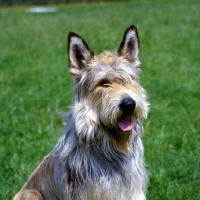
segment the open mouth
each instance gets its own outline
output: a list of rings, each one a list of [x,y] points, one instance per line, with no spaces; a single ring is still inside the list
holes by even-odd
[[[133,129],[134,125],[133,119],[126,115],[120,118],[119,119],[117,124],[120,130],[124,132],[131,131]]]

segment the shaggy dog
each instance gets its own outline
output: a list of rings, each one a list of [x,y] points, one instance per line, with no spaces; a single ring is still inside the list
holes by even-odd
[[[95,56],[86,43],[80,36],[74,33],[69,33],[68,42],[68,49],[70,68],[75,84],[74,99],[72,107],[68,117],[68,123],[62,135],[52,151],[47,155],[25,184],[21,190],[15,195],[14,200],[145,200],[145,194],[148,177],[143,162],[143,147],[141,139],[142,129],[142,120],[147,117],[149,104],[146,100],[146,93],[139,80],[140,68],[140,62],[138,57],[139,49],[139,42],[137,30],[135,26],[130,26],[125,32],[119,48],[115,53],[105,52],[98,56]]]

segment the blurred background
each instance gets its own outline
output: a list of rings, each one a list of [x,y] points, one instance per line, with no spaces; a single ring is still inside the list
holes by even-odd
[[[103,0],[105,1],[97,0],[0,0],[0,5],[41,5],[50,4],[71,3],[78,3],[83,2],[87,3],[102,2],[114,2],[119,1],[123,2],[125,0]]]
[[[140,57],[142,64],[141,82],[148,93],[148,99],[151,104],[151,108],[148,119],[144,121],[144,132],[143,139],[145,150],[145,161],[149,174],[150,180],[147,195],[147,200],[200,200],[200,130],[199,126],[200,116],[200,30],[199,22],[200,16],[200,0],[140,0],[118,1],[87,1],[69,0],[63,1],[31,0],[27,1],[17,0],[0,0],[0,199],[7,200],[12,198],[15,193],[19,190],[42,159],[55,145],[66,124],[63,114],[69,111],[72,100],[73,84],[68,70],[67,41],[68,31],[74,31],[83,37],[93,51],[98,54],[105,50],[115,51],[119,46],[126,28],[133,24],[138,28],[140,40]]]

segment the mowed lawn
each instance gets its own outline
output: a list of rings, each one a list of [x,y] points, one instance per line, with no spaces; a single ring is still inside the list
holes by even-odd
[[[126,28],[133,24],[138,27],[141,45],[140,57],[142,62],[142,70],[141,81],[148,93],[151,109],[148,120],[145,121],[143,138],[145,149],[145,161],[149,174],[150,179],[147,196],[147,200],[200,200],[200,55],[200,5],[199,0],[179,0],[175,1],[169,0],[135,1],[111,3],[68,5],[58,6],[58,12],[41,14],[27,13],[28,7],[18,7],[0,8],[0,199],[9,200],[21,187],[46,154],[52,149],[61,134],[65,124],[63,114],[67,112],[72,101],[73,84],[68,71],[67,44],[67,36],[69,31],[77,32],[87,41],[90,47],[97,54],[104,50],[112,50],[118,48]]]

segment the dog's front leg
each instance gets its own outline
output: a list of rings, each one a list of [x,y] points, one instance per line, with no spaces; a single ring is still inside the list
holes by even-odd
[[[38,192],[40,191],[34,190],[23,190],[21,191],[15,195],[14,199],[12,200],[43,200],[42,195]]]

